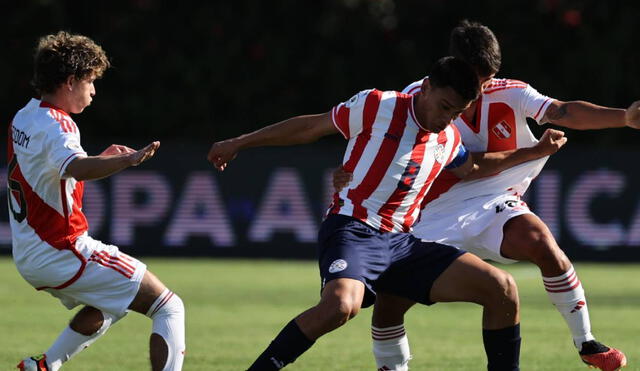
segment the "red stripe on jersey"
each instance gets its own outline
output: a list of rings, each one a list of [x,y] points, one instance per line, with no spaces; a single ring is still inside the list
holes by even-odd
[[[508,105],[501,102],[491,103],[488,108],[487,125],[488,123],[488,135],[487,152],[493,152],[517,149],[517,125],[514,110]]]
[[[538,117],[541,112],[543,108],[551,98],[547,98],[540,107],[536,114],[533,116],[534,120],[538,121]]]
[[[378,152],[369,169],[362,181],[358,186],[348,191],[348,197],[352,202],[354,208],[353,217],[362,220],[367,220],[367,210],[362,206],[362,202],[370,196],[378,186],[386,173],[398,148],[405,129],[409,106],[412,101],[412,96],[396,93],[396,100],[393,115],[387,131]]]
[[[409,209],[405,215],[403,226],[405,232],[408,232],[415,221],[413,215],[417,207],[422,204],[425,195],[445,164],[435,161],[426,181]],[[458,131],[453,126],[453,141],[454,139],[452,155],[460,142],[460,136]],[[446,130],[442,130],[438,135],[437,142],[439,144],[445,145],[448,140]],[[446,163],[450,162],[451,158],[450,156]]]
[[[434,181],[433,185],[422,202],[421,209],[425,208],[427,204],[436,199],[442,194],[448,191],[454,185],[461,181],[459,177],[455,175],[451,172],[445,169],[441,173]]]
[[[504,90],[513,89],[517,88],[522,89],[526,88],[527,86],[526,84],[520,85],[522,84],[516,84],[512,85],[507,85],[502,87],[491,89],[485,89],[483,92],[483,94],[487,95],[495,92]]]
[[[348,159],[343,166],[343,169],[347,172],[353,172],[363,153],[365,148],[371,137],[371,131],[377,115],[381,99],[382,99],[382,92],[377,90],[372,90],[367,96],[364,104],[362,120],[363,120],[363,128],[361,133],[357,137],[354,145]],[[337,193],[334,196],[333,206],[330,212],[338,214],[341,206],[341,201]]]
[[[344,105],[340,105],[333,108],[331,114],[333,123],[336,127],[346,139],[349,139],[350,137],[349,123],[350,109]]]
[[[393,226],[392,216],[395,212],[402,202],[415,182],[415,179],[419,172],[424,158],[425,149],[430,133],[419,129],[417,134],[411,155],[411,159],[407,165],[396,189],[377,213],[382,217],[380,230],[385,231],[393,231]]]
[[[364,107],[362,121],[363,119],[363,128],[356,141],[348,159],[343,166],[346,172],[353,172],[357,163],[358,163],[371,136],[371,131],[377,115],[382,96],[382,92],[377,90],[372,90],[367,96]]]

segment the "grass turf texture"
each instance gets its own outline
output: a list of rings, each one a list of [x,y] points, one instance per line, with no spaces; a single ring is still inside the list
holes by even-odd
[[[312,262],[193,259],[144,259],[150,269],[184,300],[187,310],[187,351],[184,370],[244,370],[291,318],[317,302],[319,283],[316,264]],[[429,308],[416,306],[408,314],[406,324],[414,358],[410,365],[413,370],[485,370],[485,361],[480,330],[481,310],[476,304],[439,304]],[[68,311],[51,295],[33,290],[19,275],[10,259],[3,257],[0,263],[0,370],[11,370],[22,357],[45,351],[76,311]],[[585,264],[574,265],[586,290],[594,334],[603,342],[624,350],[630,362],[625,371],[640,370],[640,264]],[[577,356],[568,331],[561,317],[548,301],[536,268],[529,263],[504,267],[513,274],[518,284],[522,308],[521,315],[523,342],[521,354],[521,369],[559,371],[586,369]],[[95,344],[65,365],[64,370],[149,370],[147,351],[151,321],[142,315],[130,313]],[[345,326],[323,337],[287,370],[376,370],[370,347],[369,323],[372,309],[365,309]]]

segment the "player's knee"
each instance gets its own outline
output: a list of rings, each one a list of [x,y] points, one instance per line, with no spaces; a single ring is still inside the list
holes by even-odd
[[[514,279],[508,272],[501,270],[496,270],[492,276],[493,282],[488,293],[486,303],[489,305],[498,305],[504,307],[516,308],[518,305],[518,295],[517,286]]]
[[[342,325],[352,318],[356,316],[359,312],[360,306],[355,303],[349,299],[339,298],[335,298],[337,299],[326,305],[324,310],[327,319],[332,325],[337,327]]]
[[[101,311],[93,307],[85,306],[73,317],[69,325],[72,330],[83,335],[88,336],[94,335],[103,328],[105,321],[103,314]]]
[[[549,269],[554,268],[559,269],[563,268],[568,270],[570,263],[564,252],[560,249],[552,235],[546,231],[536,231],[532,233],[529,233],[524,243],[526,246],[526,250],[529,252],[530,260],[539,267],[545,269],[545,268]]]

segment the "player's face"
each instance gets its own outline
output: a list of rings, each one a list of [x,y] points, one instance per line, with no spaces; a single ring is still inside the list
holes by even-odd
[[[430,86],[417,97],[415,111],[418,119],[423,126],[428,130],[436,133],[442,131],[470,105],[472,101],[464,99],[450,87],[440,88]]]
[[[95,90],[94,83],[95,78],[93,76],[80,80],[72,79],[70,86],[70,93],[69,97],[70,103],[70,113],[75,113],[73,114],[81,113],[86,107],[90,105],[95,94]]]

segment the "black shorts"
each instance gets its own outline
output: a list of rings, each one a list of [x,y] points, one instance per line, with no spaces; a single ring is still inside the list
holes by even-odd
[[[380,232],[361,221],[349,216],[333,214],[328,216],[321,226],[318,239],[319,245],[319,267],[323,288],[327,282],[337,278],[349,278],[358,280],[364,283],[366,288],[362,307],[368,307],[374,303],[376,290],[383,291],[428,305],[432,304],[428,299],[432,284],[448,266],[465,252],[454,247],[431,242],[424,242],[408,233],[396,233]]]

